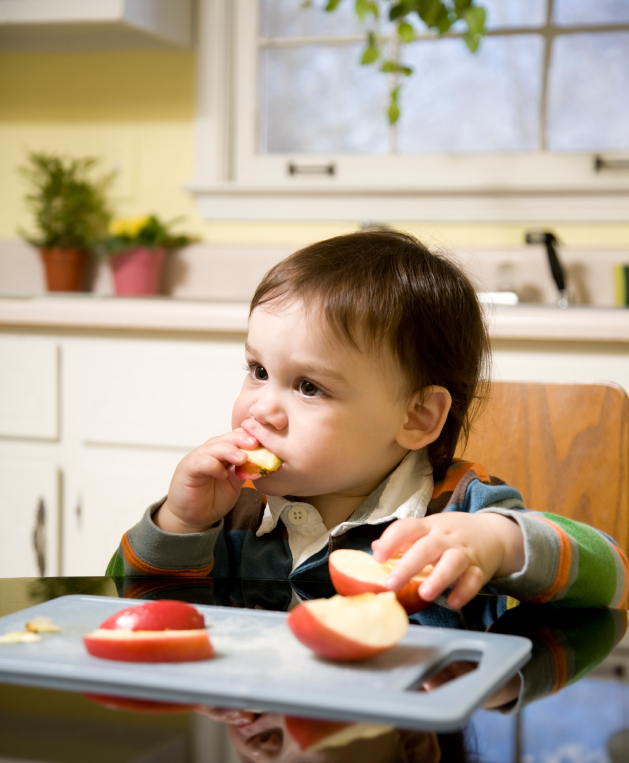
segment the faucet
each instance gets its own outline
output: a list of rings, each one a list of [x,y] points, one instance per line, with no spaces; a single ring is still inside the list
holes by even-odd
[[[564,269],[559,259],[556,248],[558,241],[556,237],[552,232],[544,231],[531,231],[526,233],[525,240],[527,244],[536,245],[542,244],[545,246],[551,274],[559,292],[558,306],[563,309],[569,307],[569,294],[567,289]]]

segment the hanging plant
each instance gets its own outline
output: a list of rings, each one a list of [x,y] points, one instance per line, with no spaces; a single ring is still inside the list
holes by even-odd
[[[391,82],[387,115],[390,125],[396,124],[400,116],[400,95],[403,78],[413,75],[413,69],[401,63],[400,47],[417,40],[418,30],[415,25],[419,22],[438,36],[446,34],[456,22],[463,21],[467,30],[461,36],[472,54],[477,51],[485,30],[486,11],[484,7],[476,4],[474,0],[355,0],[355,13],[366,28],[366,44],[360,61],[361,65],[378,67],[379,71],[390,76]],[[386,17],[395,24],[396,38],[393,42],[384,39],[380,32],[381,19]],[[334,12],[344,0],[328,0],[324,11]],[[303,0],[302,7],[311,7],[313,0]]]

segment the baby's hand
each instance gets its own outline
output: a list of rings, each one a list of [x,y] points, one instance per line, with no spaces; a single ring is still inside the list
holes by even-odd
[[[434,565],[434,570],[419,587],[421,598],[432,602],[447,586],[454,585],[454,589],[448,597],[448,605],[456,610],[470,601],[489,580],[515,573],[524,567],[524,549],[522,533],[516,522],[505,516],[495,513],[470,514],[461,512],[447,512],[420,519],[401,519],[390,525],[379,539],[372,544],[374,558],[381,563],[398,553],[404,553],[402,558],[385,582],[391,590],[399,590],[428,564]]]
[[[177,533],[188,533],[204,531],[213,525],[232,509],[240,493],[242,482],[235,474],[234,466],[243,464],[248,460],[245,451],[257,447],[258,441],[240,428],[226,434],[212,438],[183,458],[177,467],[173,476],[166,501],[153,516],[154,521],[163,531]]]

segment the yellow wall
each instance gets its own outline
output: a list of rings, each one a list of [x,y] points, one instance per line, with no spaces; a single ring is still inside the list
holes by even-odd
[[[203,222],[190,195],[182,187],[193,177],[193,126],[195,87],[195,58],[193,52],[169,51],[46,54],[0,54],[0,239],[16,239],[18,226],[27,227],[30,220],[22,199],[27,187],[16,171],[30,149],[103,156],[103,169],[119,168],[119,175],[112,191],[117,216],[141,215],[153,211],[167,219],[182,215],[186,218],[185,229],[210,242],[225,243],[298,245],[356,228],[354,223],[259,223]],[[401,226],[427,240],[454,247],[510,247],[522,244],[524,229],[534,224],[420,224],[410,222]],[[578,247],[629,247],[629,224],[562,224],[553,227],[566,245]]]

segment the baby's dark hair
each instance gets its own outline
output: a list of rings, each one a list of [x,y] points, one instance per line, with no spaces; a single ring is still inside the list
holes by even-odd
[[[432,252],[414,237],[398,231],[365,231],[330,238],[301,249],[276,265],[264,276],[251,301],[251,311],[262,305],[301,299],[308,305],[320,306],[324,317],[334,334],[353,347],[371,350],[387,346],[397,360],[405,380],[405,395],[435,385],[447,388],[452,398],[452,406],[441,435],[427,449],[436,479],[442,479],[453,458],[459,439],[465,441],[469,433],[474,403],[479,400],[479,387],[487,377],[490,348],[487,331],[474,288],[462,270],[447,257]]]

